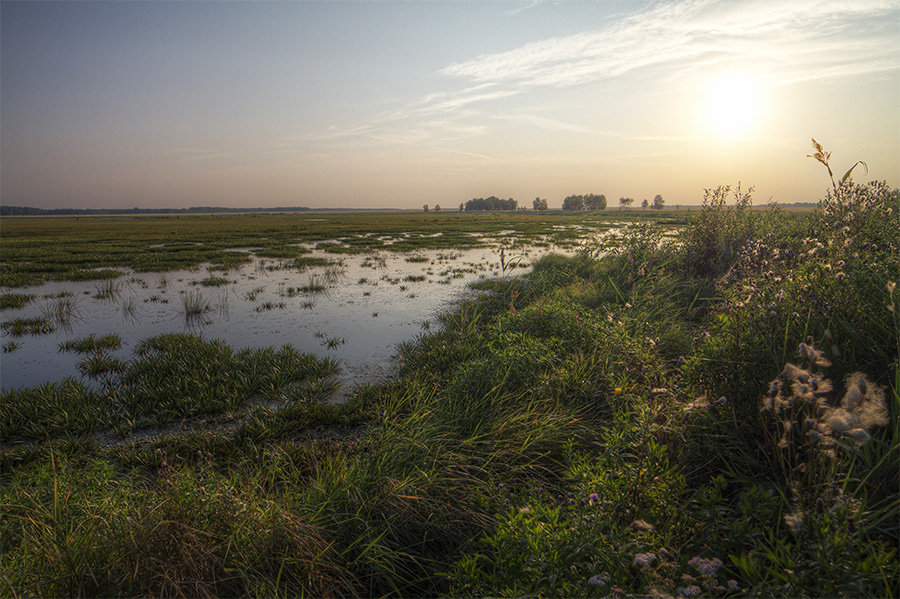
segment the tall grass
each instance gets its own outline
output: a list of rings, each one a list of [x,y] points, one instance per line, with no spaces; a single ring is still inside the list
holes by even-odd
[[[570,258],[551,256],[536,262],[531,274],[479,283],[479,294],[460,301],[414,342],[403,345],[394,377],[362,389],[347,404],[328,404],[338,366],[286,348],[237,351],[222,343],[179,334],[144,340],[102,390],[74,381],[5,393],[0,404],[4,486],[0,486],[2,561],[9,595],[611,596],[897,596],[900,585],[897,532],[900,381],[896,282],[900,276],[897,193],[882,185],[843,186],[814,216],[788,217],[775,208],[751,214],[746,192],[730,207],[721,188],[707,198],[707,207],[674,243],[657,224],[626,229],[613,246]],[[858,416],[846,392],[865,375],[865,393],[883,394],[888,426],[881,417],[866,421],[865,436],[838,420]],[[78,434],[102,432],[116,438],[144,427],[176,424],[191,431],[106,446]],[[867,213],[839,226],[847,201]],[[813,448],[811,430],[835,441]],[[825,398],[814,416],[807,396]]]

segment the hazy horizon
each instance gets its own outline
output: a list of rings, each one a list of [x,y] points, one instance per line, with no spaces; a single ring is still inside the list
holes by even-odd
[[[474,197],[512,197],[527,208],[538,195],[556,209],[569,194],[603,193],[613,209],[622,195],[641,201],[662,193],[667,206],[699,204],[704,188],[741,183],[755,188],[754,203],[816,202],[830,186],[824,167],[808,157],[813,136],[831,152],[836,177],[861,159],[869,169],[854,171],[856,181],[885,180],[895,188],[900,182],[900,2],[713,0],[589,2],[26,2],[0,1],[0,203],[43,208],[181,208],[190,206],[352,208],[419,208],[424,204],[451,209]]]

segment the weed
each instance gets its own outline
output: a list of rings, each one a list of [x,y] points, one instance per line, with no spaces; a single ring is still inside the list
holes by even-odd
[[[35,299],[35,295],[31,294],[9,293],[2,293],[0,296],[0,310],[13,309],[20,309]]]
[[[65,329],[69,329],[73,318],[77,318],[79,314],[75,304],[74,296],[68,295],[64,295],[60,294],[51,299],[49,303],[42,307],[42,310],[45,320],[51,322],[57,327]]]
[[[112,280],[105,280],[95,285],[95,293],[94,295],[95,299],[106,300],[114,300],[118,298],[120,293],[118,283]]]
[[[17,318],[13,320],[3,322],[0,326],[4,332],[13,337],[21,337],[25,335],[38,336],[53,333],[56,329],[48,317],[37,317],[35,318]]]
[[[265,292],[265,287],[257,287],[247,292],[246,296],[245,296],[247,300],[252,302],[256,301],[258,294]]]
[[[220,287],[229,284],[228,279],[221,277],[211,276],[207,278],[201,280],[197,283],[204,287]]]

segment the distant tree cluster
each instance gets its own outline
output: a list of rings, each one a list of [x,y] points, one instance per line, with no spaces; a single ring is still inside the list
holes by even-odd
[[[512,198],[505,200],[492,196],[486,198],[474,198],[465,203],[465,211],[485,211],[504,210],[515,211],[518,207],[517,201]]]
[[[537,211],[544,211],[548,210],[548,200],[538,197],[536,197],[533,202],[533,209]]]
[[[563,199],[562,210],[605,210],[607,206],[607,200],[604,194],[595,194],[571,195]]]

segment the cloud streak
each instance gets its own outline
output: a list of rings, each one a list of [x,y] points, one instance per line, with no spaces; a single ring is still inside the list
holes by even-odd
[[[791,72],[826,60],[823,71],[838,77],[847,72],[834,67],[852,62],[856,68],[848,72],[858,74],[897,66],[895,43],[898,6],[897,2],[871,2],[863,3],[761,0],[737,3],[711,0],[662,3],[604,29],[537,41],[506,52],[486,55],[447,66],[440,73],[482,84],[563,87],[621,75],[649,67],[696,68],[697,64],[759,59],[780,63],[781,69]]]
[[[654,3],[647,9],[619,19],[599,29],[531,42],[510,50],[453,63],[436,72],[445,90],[425,94],[401,107],[374,116],[362,125],[332,128],[307,137],[307,141],[333,142],[354,147],[378,143],[418,147],[424,150],[487,160],[495,159],[467,144],[491,130],[492,123],[505,121],[544,131],[647,141],[627,125],[618,132],[556,117],[565,112],[553,107],[552,100],[521,106],[521,98],[543,88],[556,95],[577,85],[641,75],[692,86],[699,78],[733,68],[764,71],[757,84],[764,87],[780,87],[813,80],[834,79],[896,71],[900,66],[895,40],[900,0],[873,0],[862,3],[828,0],[748,0],[737,3],[723,0],[681,0]],[[670,141],[691,141],[691,136],[660,136]]]

